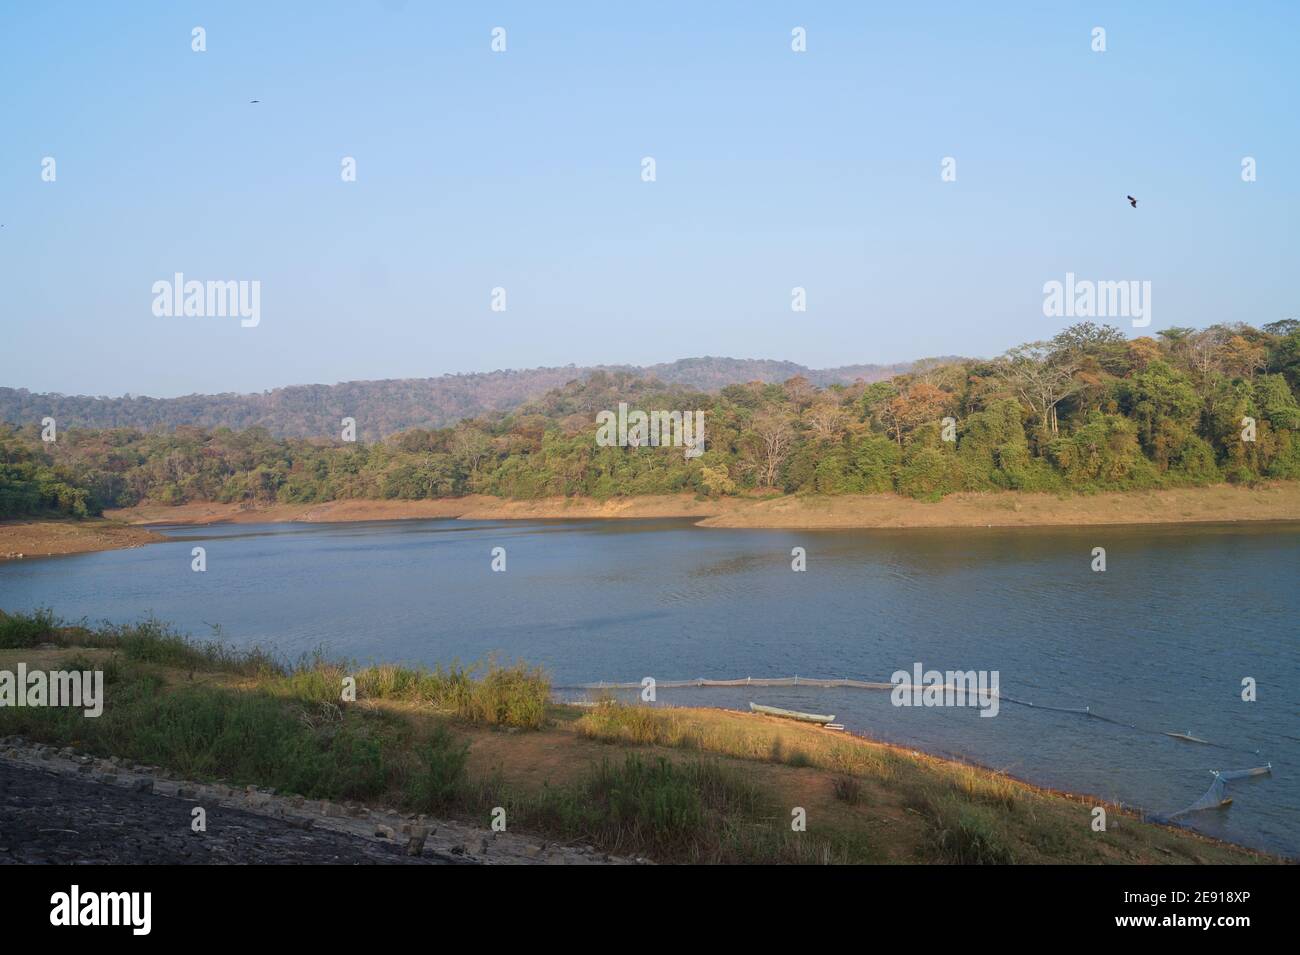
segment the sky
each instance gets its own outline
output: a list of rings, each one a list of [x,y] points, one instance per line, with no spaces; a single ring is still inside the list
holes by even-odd
[[[1296,291],[1300,245],[1300,3],[996,3],[419,3],[415,1],[0,3],[0,385],[69,394],[169,396],[548,365],[657,362],[698,355],[785,359],[817,368],[941,355],[994,356],[1021,342],[1049,338],[1074,319],[1044,315],[1044,284],[1053,280],[1150,281],[1151,324],[1129,335],[1224,321],[1269,322],[1300,315]],[[153,285],[180,272],[187,280],[260,282],[260,319],[155,315]],[[791,310],[793,288],[806,289],[807,311]],[[1242,181],[1242,158],[1255,159],[1256,181]],[[343,157],[356,159],[356,181],[343,181]],[[794,28],[806,30],[806,52],[791,49]],[[493,28],[505,29],[506,51],[492,51]],[[492,310],[493,288],[505,288],[505,311]],[[194,27],[205,30],[206,51],[192,50]],[[1093,28],[1105,28],[1105,52],[1094,51]],[[643,180],[643,158],[655,159],[655,181]],[[944,157],[955,159],[955,180],[942,178]]]

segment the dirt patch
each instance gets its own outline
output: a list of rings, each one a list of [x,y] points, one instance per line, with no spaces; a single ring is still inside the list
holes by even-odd
[[[0,560],[72,554],[136,547],[167,539],[161,535],[145,529],[110,520],[69,520],[9,521],[0,522]]]
[[[277,505],[257,506],[238,504],[193,503],[175,506],[145,505],[108,511],[106,515],[133,525],[176,524],[307,522],[337,522],[453,518],[493,520],[510,519],[703,518],[725,513],[749,503],[738,498],[721,501],[699,500],[691,495],[664,495],[600,500],[580,498],[548,498],[536,500],[513,500],[477,495],[460,498],[403,501],[373,500],[344,500],[306,505]]]
[[[1266,487],[1248,488],[1229,486],[1067,496],[1021,492],[953,494],[937,502],[924,502],[889,494],[824,497],[787,497],[751,503],[746,507],[707,518],[699,523],[705,527],[814,529],[857,528],[1071,526],[1118,524],[1190,523],[1254,521],[1300,521],[1300,482],[1280,482]]]
[[[320,504],[260,506],[202,503],[175,506],[147,505],[106,512],[109,517],[132,525],[288,522],[340,522],[448,518],[493,520],[694,518],[702,527],[794,529],[1059,526],[1258,521],[1300,521],[1300,482],[1280,482],[1252,489],[1231,486],[1063,496],[1021,492],[953,494],[937,502],[923,502],[892,494],[703,499],[687,494],[602,499],[550,498],[535,500],[508,500],[486,496],[414,501],[345,500]]]

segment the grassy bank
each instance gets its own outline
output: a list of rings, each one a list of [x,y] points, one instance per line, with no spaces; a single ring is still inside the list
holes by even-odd
[[[63,626],[48,614],[0,616],[0,670],[25,661],[30,669],[103,669],[107,700],[102,717],[89,720],[73,709],[0,707],[0,732],[166,768],[191,778],[262,786],[311,798],[351,800],[470,820],[486,827],[495,807],[505,808],[509,828],[661,861],[1064,863],[1262,862],[1274,859],[1181,830],[1149,825],[1113,805],[1105,834],[1090,830],[1093,801],[1039,790],[1001,775],[814,728],[718,710],[654,709],[605,701],[591,708],[551,705],[546,674],[522,664],[416,669],[388,666],[360,668],[314,656],[287,666],[260,652],[190,641],[154,621],[123,627]],[[795,808],[806,812],[807,831],[790,829]],[[344,699],[345,678],[355,679],[355,701]]]

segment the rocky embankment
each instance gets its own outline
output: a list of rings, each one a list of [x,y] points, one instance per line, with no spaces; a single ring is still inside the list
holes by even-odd
[[[281,795],[263,789],[186,781],[162,770],[113,758],[106,760],[13,737],[0,739],[0,863],[225,864],[624,864],[639,861],[608,856],[585,846],[560,846],[522,835],[350,803],[342,804]],[[205,831],[194,832],[195,806],[204,809]]]

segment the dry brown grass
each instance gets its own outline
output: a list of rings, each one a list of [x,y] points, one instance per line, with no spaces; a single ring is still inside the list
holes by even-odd
[[[809,830],[827,837],[865,835],[887,860],[906,862],[1129,863],[1205,862],[1228,863],[1277,861],[1270,856],[1200,836],[1192,831],[1144,823],[1129,809],[1098,800],[1039,788],[999,772],[942,759],[842,733],[765,716],[720,710],[656,708],[607,703],[558,725],[585,739],[612,745],[646,747],[656,751],[686,750],[765,765],[760,771],[784,801],[808,809]],[[1092,808],[1105,805],[1110,823],[1105,834],[1091,831]]]

